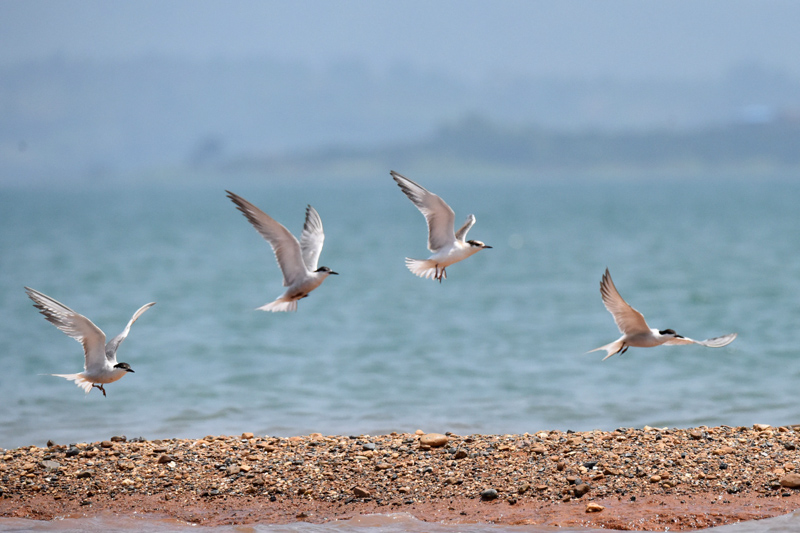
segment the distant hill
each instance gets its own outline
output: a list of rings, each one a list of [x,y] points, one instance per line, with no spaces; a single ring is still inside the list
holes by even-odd
[[[800,178],[800,121],[787,117],[763,123],[738,123],[686,130],[659,130],[609,133],[600,131],[570,133],[549,131],[538,127],[505,127],[480,118],[472,118],[441,128],[427,139],[414,143],[402,143],[367,149],[333,148],[303,152],[287,156],[234,158],[221,164],[220,169],[239,174],[286,176],[334,176],[354,178],[385,173],[389,168],[432,172],[444,177],[489,176],[629,176],[633,177],[715,175],[752,177],[796,174]]]
[[[483,165],[515,169],[567,169],[608,166],[740,164],[747,153],[748,164],[793,165],[794,122],[785,118],[800,110],[800,81],[756,66],[743,67],[718,80],[660,80],[632,82],[604,79],[538,79],[493,77],[479,80],[464,80],[401,66],[377,73],[357,63],[343,63],[323,70],[269,60],[189,62],[153,56],[107,64],[54,57],[50,60],[0,67],[0,183],[34,180],[44,182],[81,179],[100,182],[137,174],[179,170],[187,174],[215,167],[256,169],[279,168],[294,175],[304,169],[345,174],[393,161],[441,167],[475,169]]]

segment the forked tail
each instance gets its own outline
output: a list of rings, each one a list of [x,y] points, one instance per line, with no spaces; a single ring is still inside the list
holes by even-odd
[[[624,349],[624,345],[622,339],[618,339],[618,340],[603,346],[594,349],[585,353],[591,353],[596,351],[605,350],[608,354],[602,359],[605,360]]]
[[[420,277],[428,279],[439,279],[440,275],[445,279],[447,278],[446,273],[443,269],[437,267],[437,263],[432,260],[421,260],[406,258],[405,261],[408,268],[412,273]]]
[[[293,312],[297,310],[297,300],[284,300],[279,298],[279,299],[258,308],[256,309],[258,310],[274,312]]]
[[[60,377],[67,379],[69,381],[73,381],[80,388],[84,389],[86,394],[90,392],[93,386],[93,383],[85,379],[83,375],[79,373],[75,374],[51,374],[51,376]]]

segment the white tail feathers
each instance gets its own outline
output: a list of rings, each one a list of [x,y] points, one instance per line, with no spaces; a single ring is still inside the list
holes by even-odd
[[[408,268],[412,273],[420,277],[428,279],[438,279],[440,274],[443,274],[442,278],[447,279],[446,272],[437,267],[437,262],[430,260],[421,260],[406,258],[405,261]]]
[[[73,381],[80,388],[84,389],[85,393],[88,394],[91,390],[93,386],[93,383],[87,380],[82,374],[78,373],[79,374],[51,374],[51,376],[60,377],[67,379],[69,381]]]
[[[585,353],[591,353],[596,351],[605,350],[608,354],[602,359],[605,360],[618,352],[623,349],[623,344],[621,339],[618,340],[603,346],[594,349]]]
[[[293,312],[297,310],[297,300],[284,300],[280,298],[256,309],[258,310],[274,312]]]

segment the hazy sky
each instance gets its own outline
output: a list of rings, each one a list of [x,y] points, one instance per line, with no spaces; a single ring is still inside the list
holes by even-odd
[[[302,61],[312,66],[324,66],[332,62],[357,60],[379,69],[401,64],[446,71],[463,77],[482,77],[493,73],[580,77],[607,75],[629,79],[717,77],[736,65],[757,63],[800,76],[800,2],[789,0],[701,0],[518,1],[432,0],[380,2],[373,0],[328,1],[310,0],[275,1],[141,0],[123,2],[91,0],[0,0],[0,63],[7,64],[59,54],[67,58],[124,58],[153,54],[197,59],[263,57]]]

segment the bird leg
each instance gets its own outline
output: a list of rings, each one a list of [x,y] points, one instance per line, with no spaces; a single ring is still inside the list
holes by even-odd
[[[618,351],[619,355],[621,355],[623,354],[627,351],[628,347],[629,346],[624,346],[624,347],[619,353]]]
[[[446,267],[442,267],[440,271],[438,263],[435,268],[436,268],[436,274],[434,278],[434,279],[438,279],[441,283],[443,278],[446,279]]]
[[[102,392],[105,398],[106,396],[106,392],[102,384],[101,385],[93,384],[92,387],[95,387],[102,391]]]

